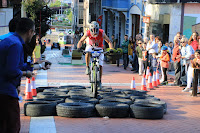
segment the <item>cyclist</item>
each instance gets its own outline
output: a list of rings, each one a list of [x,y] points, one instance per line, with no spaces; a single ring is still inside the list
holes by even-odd
[[[86,46],[85,51],[92,52],[93,47],[96,48],[101,49],[102,53],[104,47],[103,42],[103,38],[108,44],[110,49],[113,49],[113,45],[112,43],[106,34],[105,34],[103,29],[99,29],[99,25],[98,22],[94,21],[92,21],[90,25],[90,27],[89,29],[80,40],[77,45],[78,50],[79,52],[82,45],[87,38],[89,38],[89,42],[87,42]],[[90,73],[89,63],[90,61],[90,54],[88,53],[87,52],[85,56],[86,64],[86,72],[85,70],[86,75],[89,75]],[[101,87],[102,70],[104,55],[103,53],[100,56],[99,58],[100,62],[99,60],[100,70],[100,89]]]

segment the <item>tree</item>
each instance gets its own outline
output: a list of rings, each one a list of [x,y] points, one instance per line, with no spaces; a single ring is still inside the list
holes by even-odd
[[[60,0],[56,0],[55,2],[50,4],[50,7],[61,7],[61,2]],[[62,5],[64,7],[68,7],[68,4],[64,3]]]
[[[51,22],[49,18],[50,18],[53,13],[53,11],[48,7],[44,1],[38,0],[25,0],[22,4],[24,5],[25,9],[25,10],[27,13],[27,17],[31,18],[35,23],[35,27],[37,35],[39,33],[41,38],[46,35],[46,33],[50,28],[50,22]]]

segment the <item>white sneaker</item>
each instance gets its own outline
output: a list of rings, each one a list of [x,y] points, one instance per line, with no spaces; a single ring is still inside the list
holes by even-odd
[[[185,89],[181,91],[183,92],[189,92],[190,90],[190,88],[185,88]]]
[[[88,75],[90,74],[90,69],[91,68],[87,67],[86,68],[85,74]]]

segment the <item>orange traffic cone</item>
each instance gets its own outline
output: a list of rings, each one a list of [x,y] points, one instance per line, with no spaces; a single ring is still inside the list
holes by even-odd
[[[133,76],[133,79],[131,81],[131,90],[136,90],[135,83],[135,78]]]
[[[142,79],[141,90],[147,91],[146,83],[145,74],[144,75]]]
[[[150,71],[149,66],[147,68],[146,75],[146,79],[148,79]]]
[[[159,71],[157,70],[156,76],[157,84],[158,85],[160,85],[159,75]]]
[[[147,88],[148,90],[152,90],[153,89],[152,82],[152,74],[150,72],[148,79],[148,84]]]
[[[155,70],[153,73],[153,87],[157,87],[156,74]]]
[[[26,88],[25,99],[27,101],[33,100],[31,89],[30,80],[28,77],[28,83]]]
[[[33,97],[37,96],[37,93],[35,83],[35,77],[32,77],[31,87],[32,95]]]
[[[26,82],[25,86],[24,95],[26,94],[26,90],[28,83],[28,78],[26,78]]]

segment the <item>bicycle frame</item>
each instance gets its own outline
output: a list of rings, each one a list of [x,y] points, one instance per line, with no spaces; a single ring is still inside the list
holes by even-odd
[[[92,90],[94,97],[97,97],[97,90],[99,86],[100,80],[100,69],[99,62],[99,58],[102,52],[94,51],[95,52],[91,52],[91,58],[92,58],[91,62],[91,66],[90,68],[91,72],[89,76],[90,81]]]

